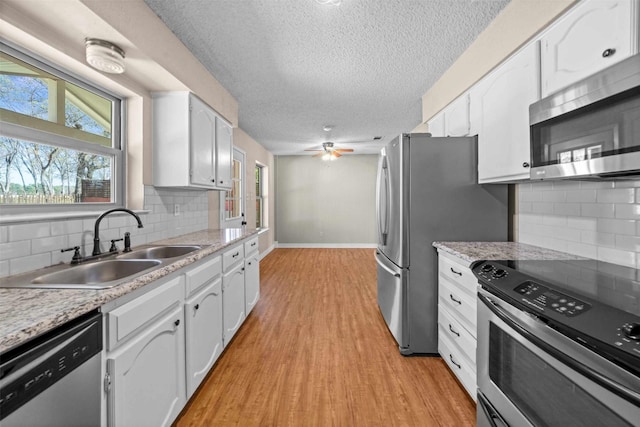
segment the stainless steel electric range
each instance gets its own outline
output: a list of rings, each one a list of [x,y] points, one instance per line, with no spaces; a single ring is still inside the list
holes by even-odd
[[[527,261],[482,261],[473,265],[473,271],[479,281],[477,369],[478,375],[478,426],[640,426],[640,270],[588,259],[556,261],[545,260]]]

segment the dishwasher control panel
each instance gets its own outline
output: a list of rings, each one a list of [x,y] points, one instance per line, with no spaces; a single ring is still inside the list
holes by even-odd
[[[98,313],[70,322],[48,333],[41,338],[25,344],[4,354],[0,366],[0,421],[81,365],[102,350],[102,315]]]

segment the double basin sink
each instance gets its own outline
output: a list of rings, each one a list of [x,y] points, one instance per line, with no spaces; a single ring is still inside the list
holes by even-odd
[[[131,252],[118,254],[112,259],[96,261],[69,267],[61,270],[38,276],[29,282],[24,282],[18,287],[31,288],[88,289],[97,290],[111,288],[120,284],[126,279],[130,279],[148,272],[174,261],[203,248],[203,246],[187,245],[169,245],[167,246],[155,246],[138,249]]]

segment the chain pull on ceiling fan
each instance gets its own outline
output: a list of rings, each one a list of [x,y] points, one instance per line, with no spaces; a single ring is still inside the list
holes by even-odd
[[[323,160],[334,160],[342,156],[341,152],[342,153],[353,152],[353,149],[346,149],[334,148],[334,142],[324,142],[322,145],[323,148],[320,150],[315,150],[309,149],[304,151],[312,151],[319,152],[312,157],[322,157]]]

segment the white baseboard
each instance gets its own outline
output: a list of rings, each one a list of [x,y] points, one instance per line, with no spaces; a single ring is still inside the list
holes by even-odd
[[[264,252],[260,253],[260,260],[261,260],[266,256],[272,251],[274,250],[276,246],[275,242],[274,244],[267,248]]]
[[[276,242],[276,247],[279,248],[376,248],[378,245],[374,243],[282,243]]]

